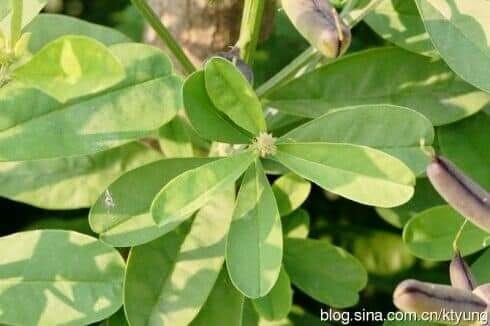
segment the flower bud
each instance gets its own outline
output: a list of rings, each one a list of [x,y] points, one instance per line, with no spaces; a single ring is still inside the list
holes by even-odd
[[[351,41],[351,34],[350,29],[343,21],[335,9],[330,4],[328,0],[282,0],[282,7],[296,28],[305,39],[315,48],[328,58],[335,58],[340,56],[347,51]]]
[[[468,177],[448,160],[440,156],[436,156],[427,168],[427,175],[433,186],[444,199],[457,211],[477,226],[490,233],[490,198],[489,193]]]

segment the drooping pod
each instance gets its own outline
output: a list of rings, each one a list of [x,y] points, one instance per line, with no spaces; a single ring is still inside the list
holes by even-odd
[[[461,255],[459,251],[457,251],[453,259],[450,264],[450,277],[451,283],[453,287],[465,290],[473,291],[477,285],[475,280],[468,265]]]
[[[216,56],[222,57],[222,58],[226,59],[234,64],[234,65],[245,77],[249,82],[252,86],[254,83],[254,75],[253,71],[249,65],[240,57],[240,49],[237,47],[232,47],[229,51],[225,51],[217,53]]]
[[[285,12],[301,35],[315,48],[328,58],[335,58],[340,56],[345,53],[349,46],[351,41],[351,33],[350,29],[343,21],[335,9],[330,4],[328,0],[282,0],[282,7]]]
[[[418,314],[429,312],[433,312],[438,313],[442,311],[452,311],[465,314],[478,313],[482,313],[486,311],[488,306],[487,302],[475,294],[469,291],[448,286],[421,282],[414,280],[407,280],[399,284],[395,290],[393,298],[395,306],[401,310],[407,312],[414,312]],[[451,322],[446,320],[440,320],[440,322]]]
[[[438,192],[453,208],[470,221],[485,231],[490,232],[490,197],[489,193],[459,170],[453,163],[441,156],[435,156],[427,168],[427,175],[434,187]]]
[[[485,301],[486,301],[489,306],[490,304],[490,283],[488,283],[477,287],[473,292],[475,294],[481,298]]]

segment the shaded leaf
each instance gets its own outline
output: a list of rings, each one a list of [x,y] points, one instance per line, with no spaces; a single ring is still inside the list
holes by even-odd
[[[226,260],[230,278],[235,286],[246,296],[252,298],[257,298],[265,296],[275,284],[281,269],[283,242],[280,216],[274,196],[260,161],[256,160],[254,165],[250,166],[243,179],[239,193],[227,242],[226,255]]]
[[[195,318],[211,292],[224,262],[226,236],[231,222],[234,203],[234,189],[228,189],[214,197],[210,202],[199,211],[191,224],[186,223],[181,227],[157,240],[132,249],[129,257],[124,287],[125,309],[131,325],[185,325]]]
[[[224,58],[214,57],[206,63],[204,72],[206,89],[209,97],[219,111],[223,112],[227,116],[237,125],[254,135],[258,134],[266,131],[266,126],[262,111],[262,106],[255,92],[249,83],[240,71],[230,62]]]
[[[482,255],[473,263],[471,267],[471,271],[477,281],[478,284],[483,284],[490,283],[490,276],[488,272],[490,269],[490,249],[486,249]]]
[[[448,261],[452,259],[454,254],[453,249],[453,243],[459,230],[464,222],[464,218],[447,205],[435,207],[427,210],[414,217],[406,224],[404,229],[403,238],[408,248],[412,254],[420,258],[437,261]],[[490,245],[490,235],[479,229],[471,223],[467,223],[458,242],[458,247],[464,256],[474,253]]]
[[[267,320],[280,320],[288,316],[292,306],[292,292],[290,279],[284,268],[282,268],[276,283],[269,293],[264,297],[253,300],[252,302],[259,315]]]
[[[280,177],[273,183],[272,188],[277,205],[281,216],[284,216],[289,214],[301,206],[309,196],[311,189],[311,183],[292,173],[289,173]]]
[[[194,156],[194,153],[190,136],[188,130],[189,127],[186,122],[184,118],[180,116],[176,116],[174,119],[159,129],[159,139],[160,146],[165,156],[170,158],[175,157],[190,157]]]
[[[303,143],[287,144],[278,144],[277,160],[297,174],[320,185],[324,189],[360,203],[382,207],[392,207],[400,205],[408,201],[412,196],[414,191],[413,187],[415,180],[413,173],[400,161],[380,151],[366,147],[356,145],[321,143]]]
[[[282,217],[282,221],[283,233],[285,237],[298,238],[303,238],[303,239],[307,238],[309,233],[310,227],[310,217],[307,211],[303,209],[299,209],[286,216]]]
[[[84,325],[104,319],[116,312],[122,305],[122,285],[124,273],[124,261],[117,251],[94,238],[74,232],[45,230],[17,233],[0,239],[0,251],[3,253],[0,258],[0,322],[19,325]]]
[[[270,96],[267,105],[276,108],[285,113],[311,118],[316,118],[331,110],[350,106],[382,103],[403,106],[416,110],[430,119],[434,125],[442,125],[454,122],[475,113],[489,105],[490,99],[490,94],[479,91],[459,78],[440,60],[438,61],[397,48],[379,48],[363,51],[345,57],[294,80],[276,91]]]

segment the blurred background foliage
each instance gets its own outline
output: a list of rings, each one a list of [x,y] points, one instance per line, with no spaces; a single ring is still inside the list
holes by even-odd
[[[314,185],[311,194],[303,207],[311,216],[310,237],[327,239],[345,248],[358,257],[370,273],[369,284],[363,293],[359,305],[350,309],[359,311],[364,308],[368,311],[395,311],[391,298],[393,289],[398,282],[407,278],[421,278],[422,274],[424,280],[440,283],[448,283],[447,264],[433,263],[417,259],[408,253],[402,241],[401,230],[388,223],[379,216],[374,208],[361,205],[326,193]],[[142,40],[144,25],[141,17],[131,5],[129,0],[53,0],[46,11],[74,16],[92,22],[113,27],[121,31],[136,41]],[[4,218],[0,227],[0,236],[23,230],[48,228],[69,229],[91,234],[87,220],[88,210],[62,211],[48,211],[0,198],[0,209]],[[302,51],[307,48],[307,44],[290,23],[285,15],[280,11],[276,14],[275,30],[271,37],[261,44],[256,56],[255,70],[256,82],[259,85],[288,63]],[[353,32],[353,42],[350,52],[387,44],[365,24],[361,22]],[[295,302],[318,317],[320,304],[296,291]],[[469,257],[469,262],[473,261],[475,257]]]

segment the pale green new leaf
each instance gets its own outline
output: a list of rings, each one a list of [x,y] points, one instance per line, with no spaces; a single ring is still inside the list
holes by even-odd
[[[11,83],[0,89],[0,106],[2,110],[0,118],[0,161],[16,161],[53,158],[91,154],[124,144],[150,135],[175,116],[177,110],[181,105],[181,80],[172,74],[170,61],[159,49],[140,44],[121,44],[110,47],[111,51],[122,63],[126,71],[126,78],[109,90],[62,104],[38,90]]]
[[[417,4],[422,16],[425,25],[435,47],[441,56],[456,73],[468,82],[481,89],[490,92],[490,17],[490,2],[486,0],[417,0]]]
[[[23,4],[22,17],[21,27],[24,27],[35,18],[44,7],[47,4],[48,0],[22,0]],[[6,35],[10,35],[11,28],[12,14],[10,4],[7,4],[7,7],[9,7],[9,13],[5,16],[0,18],[0,30]],[[2,2],[8,3],[12,0],[2,0]],[[3,4],[0,6],[4,6]]]
[[[0,250],[2,254],[0,258],[0,323],[15,325],[87,325],[106,318],[116,312],[122,306],[122,287],[125,262],[116,250],[94,238],[74,232],[45,230],[17,233],[0,239]]]
[[[14,162],[6,162],[0,163],[0,196],[46,209],[73,209],[89,207],[93,205],[101,193],[106,189],[109,184],[126,172],[140,166],[162,158],[160,154],[136,142],[89,156],[80,156],[47,160]]]
[[[38,52],[25,64],[15,69],[12,73],[12,78],[32,87],[37,88],[63,102],[82,96],[96,93],[116,84],[124,78],[124,69],[120,61],[101,43],[84,36],[64,36],[48,44]]]
[[[198,71],[189,76],[186,80],[183,87],[183,99],[186,112],[191,124],[202,137],[209,140],[233,144],[247,144],[251,142],[251,137],[243,130],[227,119],[224,114],[219,111],[214,105],[208,95],[206,89],[204,72]]]
[[[126,173],[109,186],[107,190],[100,196],[90,212],[89,219],[90,225],[93,231],[99,234],[100,238],[113,246],[122,247],[137,246],[156,239],[167,232],[158,226],[151,216],[150,209],[153,199],[167,183],[182,173],[213,161],[212,159],[202,158],[190,158],[188,159],[168,159],[151,163]],[[128,189],[136,189],[139,191],[128,191]]]
[[[308,211],[303,209],[299,209],[286,216],[282,217],[282,223],[283,233],[285,237],[298,238],[303,238],[303,239],[307,238],[309,233],[310,227],[310,217]]]
[[[230,277],[234,285],[246,296],[253,299],[265,296],[272,288],[276,282],[280,272],[283,253],[283,242],[280,216],[273,192],[259,160],[254,163],[248,170],[244,176],[238,196],[232,223],[228,237],[226,251],[226,261]]]
[[[343,308],[355,305],[359,299],[358,292],[366,286],[367,282],[367,274],[365,270],[358,260],[342,249],[322,240],[300,239],[287,238],[285,241],[285,251],[284,262],[286,270],[291,279],[292,283],[304,292],[316,300],[329,305],[335,308]]]
[[[94,39],[108,46],[113,44],[131,42],[128,37],[116,30],[104,26],[98,25],[79,19],[65,15],[51,14],[39,14],[30,24],[26,26],[25,31],[32,33],[29,45],[29,50],[34,54],[47,44],[65,35],[83,35]]]
[[[289,173],[280,177],[273,183],[272,187],[279,211],[281,216],[286,216],[301,206],[305,202],[309,195],[311,190],[311,183],[292,173]]]
[[[420,141],[424,140],[426,146],[432,145],[434,138],[434,129],[430,121],[421,114],[411,109],[389,105],[378,104],[380,105],[368,105],[335,110],[304,124],[281,137],[285,142],[295,141],[300,142],[315,142],[348,143],[367,146],[379,149],[400,159],[418,175],[423,173],[430,160],[420,147]]]
[[[490,102],[490,94],[481,91],[468,84],[451,71],[442,60],[435,61],[428,57],[418,55],[398,48],[388,47],[367,50],[350,55],[302,76],[287,84],[270,95],[268,99],[267,105],[289,114],[310,118],[316,118],[331,110],[351,106],[383,103],[407,107],[416,110],[430,119],[434,125],[442,125],[451,123],[471,115],[488,106]]]
[[[125,308],[131,326],[162,325],[186,325],[194,319],[206,301],[221,270],[224,262],[226,236],[231,222],[234,204],[234,187],[222,190],[210,202],[199,211],[191,224],[184,224],[179,228],[155,241],[132,249],[128,261],[124,288]]]
[[[433,57],[438,55],[432,44],[418,11],[415,1],[411,0],[382,0],[380,4],[374,8],[370,14],[364,20],[372,29],[382,37],[398,46],[413,52]]]
[[[424,259],[436,261],[443,261],[450,260],[454,257],[453,244],[457,234],[464,222],[464,218],[448,205],[444,205],[429,209],[412,218],[405,226],[403,234],[403,238],[408,248],[413,255]],[[490,234],[489,234],[470,223],[466,223],[458,243],[458,247],[463,255],[468,255],[476,252],[490,245]]]
[[[252,300],[252,302],[259,315],[267,320],[272,320],[276,321],[287,317],[292,307],[293,294],[292,292],[290,279],[284,268],[282,268],[276,283],[269,293],[264,297]]]
[[[324,143],[298,143],[290,144],[285,143],[277,145],[278,151],[275,158],[295,173],[317,184],[326,190],[363,204],[381,207],[395,207],[407,202],[412,196],[414,192],[415,177],[409,168],[396,158],[377,150],[367,147],[357,145]]]
[[[214,105],[237,125],[254,135],[258,135],[261,132],[266,132],[266,127],[265,120],[263,116],[262,106],[254,90],[240,71],[230,62],[225,59],[216,57],[211,59],[206,63],[204,72],[206,89],[209,96]]]
[[[153,201],[151,208],[151,213],[156,223],[163,229],[167,231],[171,230],[188,218],[196,211],[206,204],[215,194],[220,192],[234,184],[237,179],[242,175],[254,160],[254,154],[249,151],[245,152],[211,162],[192,170],[183,173],[169,182],[156,196]]]

